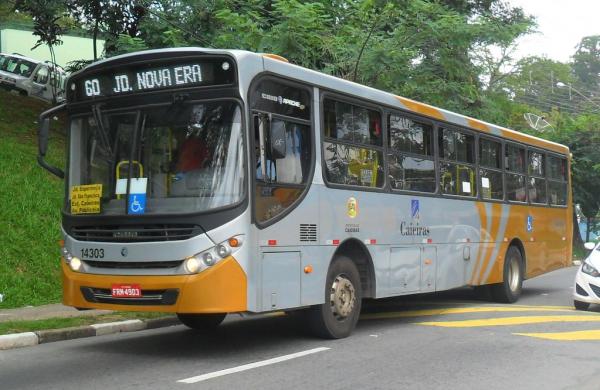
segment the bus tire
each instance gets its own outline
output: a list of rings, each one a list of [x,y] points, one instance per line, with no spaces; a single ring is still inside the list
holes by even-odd
[[[177,316],[181,323],[188,327],[192,329],[199,330],[213,330],[221,324],[225,317],[227,313],[205,314],[191,314],[177,313]]]
[[[503,270],[503,283],[495,284],[490,286],[493,299],[498,302],[505,303],[513,303],[518,300],[522,292],[523,274],[523,262],[520,250],[514,246],[510,246],[506,252]]]
[[[345,338],[351,334],[359,318],[362,300],[362,293],[359,273],[355,264],[348,258],[344,256],[339,256],[333,260],[329,268],[326,280],[325,291],[325,304],[314,306],[307,310],[307,318],[309,327],[313,334],[323,338],[332,339]]]
[[[573,303],[576,310],[585,311],[589,309],[590,303],[574,300]]]

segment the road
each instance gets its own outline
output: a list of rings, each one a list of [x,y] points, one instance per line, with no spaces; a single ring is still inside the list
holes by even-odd
[[[470,290],[462,289],[444,293],[368,302],[355,332],[350,338],[335,341],[315,339],[305,333],[302,324],[289,316],[264,316],[248,318],[230,316],[218,331],[210,335],[199,334],[182,326],[46,344],[34,347],[0,352],[0,389],[269,389],[474,389],[527,389],[543,387],[547,389],[598,389],[600,385],[600,310],[586,313],[571,310],[571,290],[576,267],[554,272],[525,282],[523,296],[517,305],[499,305],[475,299]],[[575,333],[575,338],[587,337],[594,340],[559,340],[584,329],[590,332]]]

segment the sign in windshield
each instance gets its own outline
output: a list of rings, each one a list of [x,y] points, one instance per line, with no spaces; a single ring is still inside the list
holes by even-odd
[[[180,62],[173,62],[161,64],[145,64],[129,65],[108,69],[104,72],[100,72],[93,75],[83,77],[76,82],[77,95],[76,100],[84,100],[105,97],[122,95],[139,92],[145,92],[165,89],[184,88],[198,86],[227,85],[235,82],[235,75],[233,63],[228,59],[206,59],[195,61],[187,60]]]

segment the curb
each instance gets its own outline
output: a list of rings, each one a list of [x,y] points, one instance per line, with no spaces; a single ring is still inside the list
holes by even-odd
[[[162,328],[181,324],[179,320],[175,317],[165,317],[156,319],[142,320],[129,320],[117,322],[95,324],[84,326],[50,330],[45,330],[4,335],[0,335],[0,350],[6,350],[54,342],[82,338],[100,336],[123,332],[133,332],[142,330]]]

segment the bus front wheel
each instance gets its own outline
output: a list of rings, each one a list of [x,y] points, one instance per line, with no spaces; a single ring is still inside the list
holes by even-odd
[[[503,282],[495,285],[490,285],[492,296],[496,301],[504,303],[513,303],[518,300],[522,292],[523,274],[523,260],[520,250],[514,246],[510,246],[508,249],[505,257],[503,273]]]
[[[178,319],[186,326],[192,329],[199,330],[212,330],[219,326],[224,319],[226,315],[225,313],[209,314],[189,314],[177,313]]]
[[[320,337],[331,339],[345,338],[351,334],[359,318],[361,307],[362,293],[359,273],[354,263],[349,258],[340,256],[333,261],[329,268],[326,280],[325,293],[325,304],[315,306],[309,309],[307,315],[310,328],[314,334]]]

